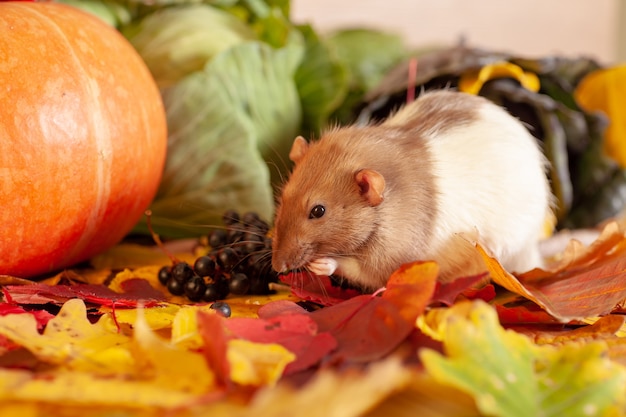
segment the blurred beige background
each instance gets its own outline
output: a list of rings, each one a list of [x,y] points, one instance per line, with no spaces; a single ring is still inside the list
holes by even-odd
[[[322,32],[345,27],[364,26],[385,29],[402,35],[410,46],[415,47],[452,44],[464,37],[470,46],[511,52],[529,57],[560,54],[572,57],[582,55],[594,57],[604,64],[626,61],[626,46],[617,40],[626,38],[626,0],[529,0],[523,1],[485,0],[292,0],[292,17],[299,22],[309,22]]]

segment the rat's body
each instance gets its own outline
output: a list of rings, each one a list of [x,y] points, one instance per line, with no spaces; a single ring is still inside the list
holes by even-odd
[[[543,224],[550,209],[550,189],[545,174],[545,160],[535,140],[518,120],[485,99],[461,93],[440,91],[425,94],[378,126],[339,128],[325,133],[319,141],[309,144],[301,138],[295,140],[290,156],[296,165],[283,190],[276,218],[273,242],[273,267],[280,272],[305,267],[315,274],[340,274],[353,283],[368,289],[384,286],[390,274],[402,264],[417,260],[436,260],[440,267],[440,280],[444,281],[481,272],[484,267],[460,235],[480,241],[508,270],[521,271],[540,265],[538,246]]]

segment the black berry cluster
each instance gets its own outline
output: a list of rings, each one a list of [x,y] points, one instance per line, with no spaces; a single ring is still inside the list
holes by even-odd
[[[239,213],[231,209],[223,215],[224,228],[214,230],[208,237],[208,242],[211,249],[209,253],[197,258],[193,266],[185,262],[179,262],[172,266],[166,266],[160,269],[158,279],[174,295],[184,295],[192,301],[203,301],[210,302],[226,298],[230,294],[238,295],[253,294],[261,295],[270,293],[269,283],[278,281],[278,276],[270,267],[271,251],[271,239],[267,235],[270,226],[254,212],[249,212],[240,217]]]

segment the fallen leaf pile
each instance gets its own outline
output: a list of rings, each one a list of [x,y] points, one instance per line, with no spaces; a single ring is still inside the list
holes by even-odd
[[[227,298],[233,314],[227,319],[207,304],[196,304],[168,294],[157,278],[157,271],[169,259],[153,248],[123,244],[93,260],[91,268],[68,270],[39,283],[2,276],[4,300],[0,305],[0,414],[5,415],[124,415],[133,416],[172,415],[253,416],[319,416],[398,415],[457,416],[479,415],[508,416],[573,416],[626,415],[626,234],[616,222],[608,223],[595,242],[587,247],[574,240],[546,269],[512,275],[477,244],[476,255],[483,258],[491,280],[484,286],[485,275],[462,278],[448,285],[437,284],[438,265],[429,261],[406,264],[391,276],[387,286],[373,295],[333,286],[327,277],[309,277],[296,273],[283,277],[291,286],[277,285],[275,295]],[[179,259],[193,259],[192,250],[176,254]]]

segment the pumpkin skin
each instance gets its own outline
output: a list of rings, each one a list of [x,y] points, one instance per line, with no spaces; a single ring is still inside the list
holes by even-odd
[[[0,274],[27,277],[48,273],[88,259],[118,243],[136,224],[156,193],[164,165],[167,141],[166,119],[159,91],[145,64],[129,43],[114,29],[94,17],[69,6],[53,3],[30,3],[0,2]]]

